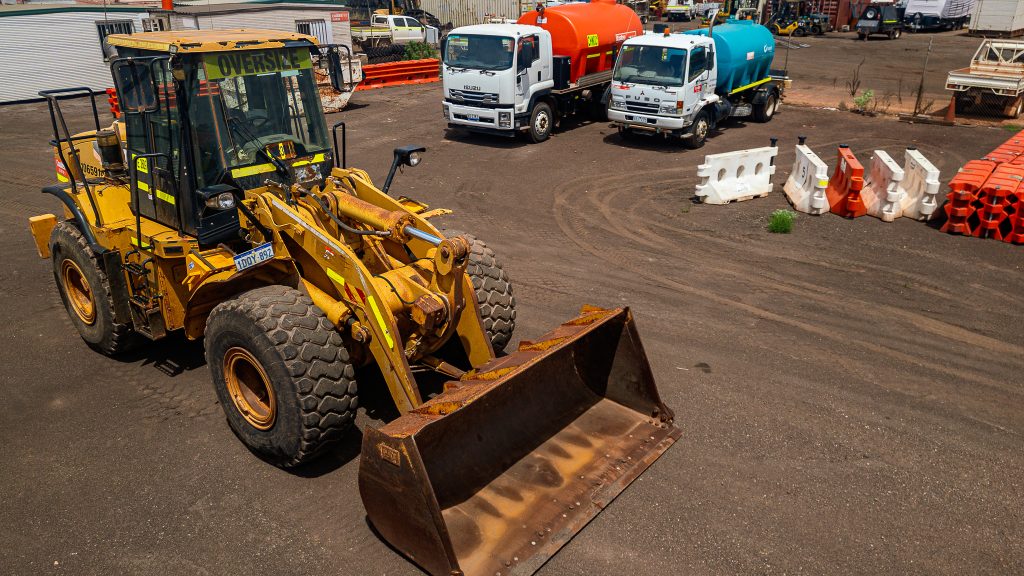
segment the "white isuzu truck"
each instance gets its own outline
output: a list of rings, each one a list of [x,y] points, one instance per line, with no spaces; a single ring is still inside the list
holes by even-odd
[[[647,34],[627,40],[621,48],[614,70],[608,105],[608,117],[623,135],[636,132],[681,138],[691,149],[703,146],[709,131],[727,117],[750,117],[759,122],[769,122],[778,109],[788,80],[783,73],[773,73],[771,69],[775,49],[774,38],[768,29],[749,20],[729,20],[724,24],[677,34]]]
[[[559,119],[587,110],[604,115],[603,99],[610,83],[616,53],[627,39],[643,33],[641,21],[631,9],[612,0],[593,0],[588,3],[572,3],[526,13],[514,24],[484,24],[455,28],[445,39],[442,48],[443,113],[449,127],[508,136],[526,132],[534,143],[548,138]]]

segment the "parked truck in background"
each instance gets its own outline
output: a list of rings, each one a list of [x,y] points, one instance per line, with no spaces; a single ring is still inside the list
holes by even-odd
[[[351,28],[353,46],[357,51],[365,53],[370,60],[402,52],[401,46],[414,42],[424,42],[435,45],[439,43],[439,32],[437,28],[424,25],[418,20],[410,16],[383,14],[372,14],[369,26],[357,26]]]
[[[603,116],[603,98],[611,81],[613,63],[620,47],[627,39],[644,34],[639,17],[631,9],[612,0],[593,0],[588,3],[571,3],[526,13],[514,24],[484,24],[456,28],[446,37],[442,47],[443,113],[449,127],[509,136],[525,131],[534,143],[546,140],[560,119],[587,110]]]
[[[1024,98],[1024,41],[986,39],[981,43],[973,56],[969,67],[951,71],[947,75],[946,89],[953,92],[957,109],[963,111],[983,104],[1001,109],[1003,114],[1010,118],[1017,118],[1021,115]]]
[[[932,30],[953,30],[960,29],[968,24],[976,2],[975,0],[907,0],[904,6],[904,23],[907,29],[913,32]]]
[[[664,9],[664,16],[669,22],[676,21],[681,21],[690,22],[694,17],[694,5],[693,0],[667,0]]]
[[[709,132],[728,117],[750,117],[759,122],[769,122],[778,110],[788,80],[783,72],[772,72],[771,67],[775,49],[774,38],[767,28],[748,20],[730,20],[726,24],[675,34],[649,34],[629,39],[622,46],[614,69],[608,106],[608,117],[624,136],[636,132],[681,138],[691,148],[702,147]]]

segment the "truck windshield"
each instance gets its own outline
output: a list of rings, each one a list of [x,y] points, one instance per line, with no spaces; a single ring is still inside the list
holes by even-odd
[[[510,37],[462,34],[447,36],[444,57],[444,63],[450,67],[493,71],[509,69],[512,65],[515,43],[514,39]]]
[[[196,141],[200,179],[204,186],[217,183],[233,168],[268,163],[267,154],[282,160],[311,155],[328,150],[328,136],[308,47],[203,54],[202,65],[192,83],[190,113]]]
[[[675,87],[683,86],[687,53],[685,49],[668,48],[652,46],[623,46],[616,63],[613,79],[619,82]]]

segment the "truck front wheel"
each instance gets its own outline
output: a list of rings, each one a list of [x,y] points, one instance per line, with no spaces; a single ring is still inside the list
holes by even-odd
[[[778,108],[778,96],[775,91],[771,91],[765,98],[764,101],[754,107],[753,114],[753,118],[756,122],[763,123],[770,122]]]
[[[546,102],[538,102],[534,107],[530,118],[529,135],[532,142],[539,143],[548,139],[552,131],[554,120],[552,109]]]
[[[692,135],[686,140],[686,146],[691,149],[699,149],[705,144],[708,133],[711,127],[708,113],[703,111],[698,114],[691,127],[691,131]]]

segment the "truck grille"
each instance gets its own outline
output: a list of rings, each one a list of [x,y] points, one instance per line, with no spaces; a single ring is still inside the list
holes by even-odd
[[[475,105],[492,106],[498,104],[498,94],[492,93],[479,92],[462,90],[449,90],[449,97],[451,101],[469,105]]]
[[[632,112],[655,114],[659,111],[659,106],[656,104],[633,102],[626,102],[626,110]]]

